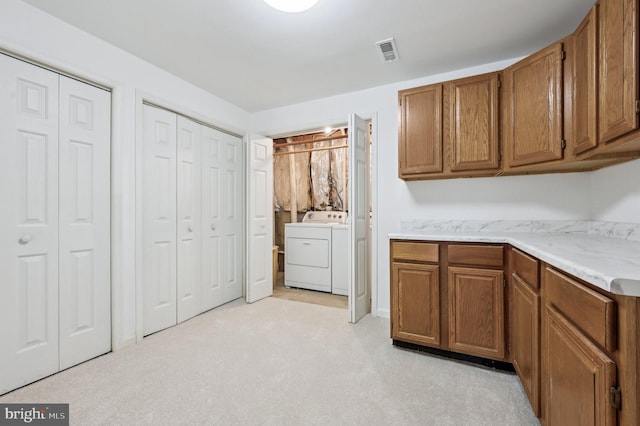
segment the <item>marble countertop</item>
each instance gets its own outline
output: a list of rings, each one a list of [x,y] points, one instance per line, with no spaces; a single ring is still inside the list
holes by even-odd
[[[411,229],[389,234],[390,239],[422,240],[439,241],[491,243],[507,243],[557,268],[611,293],[630,296],[640,297],[640,241],[628,239],[615,238],[583,232],[513,232],[497,230],[490,231],[421,229]]]

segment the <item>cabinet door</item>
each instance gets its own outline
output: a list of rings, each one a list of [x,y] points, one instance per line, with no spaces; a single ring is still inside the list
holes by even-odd
[[[502,271],[471,268],[449,267],[448,274],[448,293],[449,309],[448,313],[449,331],[449,346],[451,350],[493,359],[503,360],[505,355],[504,312],[504,280]]]
[[[513,356],[513,364],[528,397],[536,417],[540,417],[539,392],[540,387],[539,382],[540,378],[539,365],[540,361],[539,342],[540,324],[539,320],[540,296],[515,274],[511,275],[513,280],[511,306],[512,310],[511,327],[511,352]]]
[[[637,21],[637,0],[607,0],[600,2],[599,34],[600,38],[599,43],[600,67],[598,76],[599,80],[599,138],[601,142],[605,142],[638,128],[638,117],[636,109],[636,102],[638,98],[638,70]]]
[[[542,351],[543,356],[542,375],[543,397],[543,423],[549,425],[577,426],[600,425],[616,425],[616,411],[609,403],[609,388],[615,385],[616,369],[614,362],[575,327],[557,310],[549,305],[545,305],[543,318]]]
[[[499,111],[498,106],[498,91],[499,73],[491,73],[458,80],[447,83],[444,104],[445,115],[444,120],[445,145],[448,151],[449,164],[451,171],[484,170],[496,169],[499,167],[498,122]]]
[[[597,25],[598,5],[594,5],[591,10],[574,33],[574,61],[573,66],[572,115],[574,145],[573,150],[575,155],[581,153],[597,146],[597,73]]]
[[[507,93],[505,140],[508,166],[520,166],[562,159],[563,155],[563,127],[563,69],[562,62],[563,54],[562,43],[556,43],[507,68],[505,78]]]
[[[392,312],[391,335],[393,339],[432,346],[440,346],[440,304],[439,269],[438,265],[411,264],[394,262],[392,266],[392,277],[391,306]]]
[[[399,92],[400,112],[399,143],[399,177],[409,177],[416,174],[442,172],[442,84],[426,86]]]

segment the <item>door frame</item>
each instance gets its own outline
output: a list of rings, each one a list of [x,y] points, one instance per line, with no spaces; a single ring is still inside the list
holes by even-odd
[[[373,111],[361,113],[356,111],[351,111],[370,123],[372,131],[371,138],[371,146],[370,177],[369,184],[370,198],[372,213],[371,224],[372,224],[369,237],[370,241],[370,256],[369,269],[371,300],[371,316],[378,316],[378,271],[375,266],[378,255],[378,225],[379,221],[377,215],[379,211],[378,206],[378,177],[377,173],[378,167],[378,111]],[[341,119],[332,119],[319,122],[311,123],[307,125],[299,125],[273,133],[268,131],[256,131],[256,133],[263,134],[270,138],[275,139],[296,134],[300,134],[311,133],[327,127],[347,127],[349,122],[343,120],[349,117],[344,117]]]
[[[135,331],[134,344],[142,341],[144,336],[143,327],[143,290],[142,285],[143,273],[142,269],[143,261],[143,219],[142,215],[143,211],[143,122],[145,104],[165,110],[183,116],[200,124],[208,126],[236,137],[243,138],[243,135],[227,128],[209,117],[205,117],[194,111],[189,107],[142,90],[135,89],[135,98],[135,195],[135,259],[134,263],[135,273]],[[243,174],[246,174],[246,162],[244,162],[246,146],[242,142]],[[243,195],[243,211],[247,208]],[[243,233],[247,233],[246,224],[243,224]],[[244,283],[246,279],[243,268],[242,282]],[[243,247],[243,253],[246,253],[246,247]],[[246,245],[244,237],[241,242]]]

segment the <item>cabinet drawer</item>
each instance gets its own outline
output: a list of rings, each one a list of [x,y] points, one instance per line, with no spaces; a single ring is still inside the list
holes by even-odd
[[[613,300],[590,289],[576,281],[549,267],[545,267],[543,278],[543,290],[545,299],[552,304],[592,339],[602,347],[610,351],[616,348],[616,305]]]
[[[535,289],[539,289],[539,264],[538,260],[514,248],[512,250],[512,272],[518,275],[526,284]]]
[[[504,262],[503,253],[503,246],[495,245],[449,245],[448,250],[448,260],[450,264],[459,264],[479,266],[502,267]]]
[[[392,255],[394,260],[403,260],[425,262],[439,262],[438,244],[432,243],[393,241],[392,244]]]

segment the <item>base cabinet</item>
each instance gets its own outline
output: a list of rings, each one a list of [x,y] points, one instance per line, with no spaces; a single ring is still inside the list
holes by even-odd
[[[512,296],[511,300],[512,316],[511,352],[513,357],[512,362],[536,416],[540,417],[540,354],[539,349],[540,335],[540,296],[525,283],[519,276],[514,274],[512,278]]]
[[[505,355],[504,314],[504,283],[503,271],[474,268],[448,267],[448,300],[449,350],[492,359],[503,360]]]
[[[543,358],[542,381],[544,388],[544,399],[543,420],[546,425],[578,426],[595,425],[615,425],[617,421],[617,411],[609,402],[609,393],[616,380],[616,364],[553,306],[546,305],[544,309],[543,322]]]
[[[393,289],[394,313],[394,319],[392,327],[392,338],[418,344],[422,344],[436,347],[440,345],[440,298],[439,265],[431,265],[400,263],[394,263],[392,272],[394,285]]]

